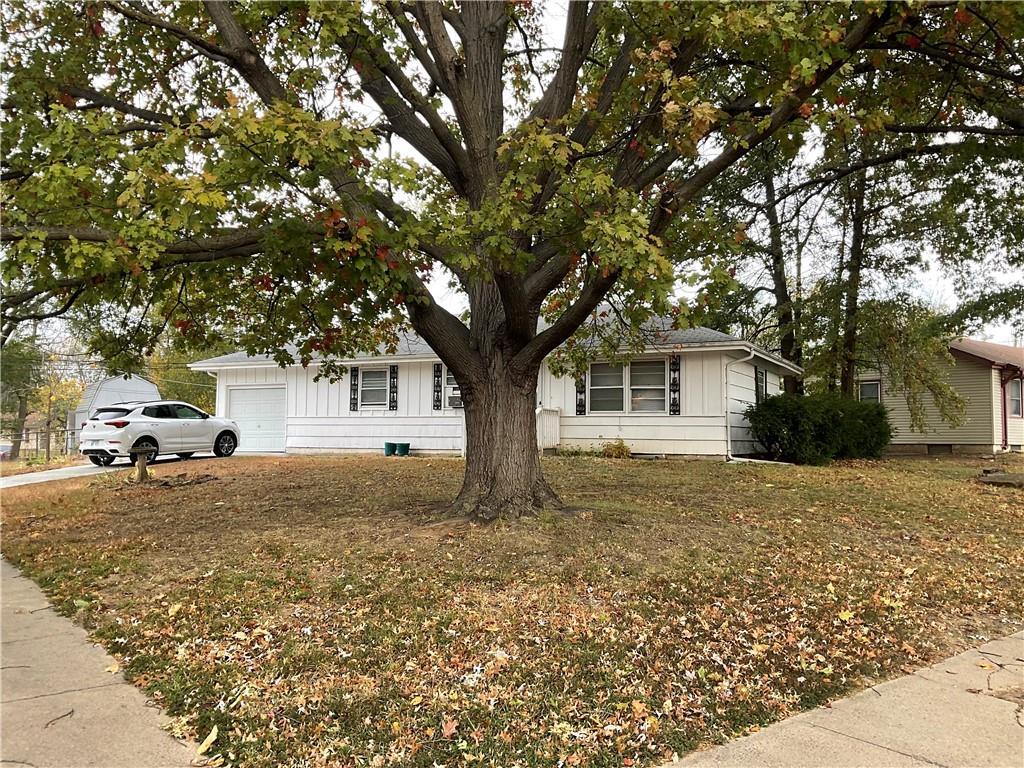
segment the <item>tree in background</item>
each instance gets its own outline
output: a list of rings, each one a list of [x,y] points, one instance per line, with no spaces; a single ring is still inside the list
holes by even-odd
[[[10,458],[16,461],[20,456],[26,420],[32,411],[30,404],[34,393],[42,382],[44,375],[43,353],[31,339],[16,339],[5,344],[0,355],[0,418],[2,418],[2,432],[5,437],[10,437],[12,444]]]
[[[735,259],[741,287],[716,319],[721,326],[738,316],[745,332],[806,369],[806,377],[816,385],[854,397],[857,369],[884,367],[905,394],[912,413],[922,414],[921,397],[930,395],[943,415],[954,421],[963,404],[940,378],[948,362],[947,341],[986,320],[1024,318],[1024,284],[1006,278],[1024,266],[1024,194],[1015,180],[1024,176],[1021,112],[1003,127],[991,122],[971,123],[960,113],[961,130],[949,135],[940,123],[961,104],[996,97],[990,106],[997,111],[1013,103],[1013,90],[1019,89],[1021,56],[1011,52],[1017,68],[1005,78],[984,70],[939,73],[936,81],[907,80],[901,99],[918,105],[918,121],[900,125],[874,87],[878,72],[868,68],[841,86],[829,127],[798,148],[752,153],[747,171],[731,189],[721,189],[718,202],[725,215],[746,223],[748,239]],[[937,274],[955,284],[960,302],[942,315],[906,293]],[[983,10],[967,5],[958,18],[964,25],[984,21]],[[789,391],[802,391],[803,381],[788,380]],[[936,44],[917,41],[918,48]]]
[[[463,395],[467,428],[467,473],[454,510],[488,519],[529,513],[558,500],[542,476],[535,440],[534,396],[540,364],[559,347],[578,366],[586,354],[617,351],[655,313],[689,314],[672,299],[683,280],[719,287],[732,277],[709,257],[740,245],[743,233],[711,217],[701,198],[763,145],[776,152],[799,146],[810,125],[826,131],[840,112],[853,122],[880,113],[887,130],[962,131],[975,124],[1011,132],[1020,130],[1019,48],[1024,32],[1021,5],[859,4],[569,3],[561,48],[550,51],[542,8],[529,2],[308,4],[206,2],[167,4],[110,0],[93,5],[6,3],[8,151],[4,159],[4,338],[19,321],[79,311],[93,318],[93,347],[118,366],[137,365],[168,327],[201,347],[237,327],[240,346],[291,363],[290,342],[305,365],[321,354],[323,374],[337,375],[337,360],[395,343],[397,330],[411,324],[454,373]],[[944,81],[950,72],[970,86],[948,89],[945,107],[923,123],[922,104],[905,96]],[[425,281],[444,274],[468,300],[466,318],[455,317],[436,302]],[[618,324],[587,322],[603,302],[615,307]],[[598,343],[575,343],[583,335],[598,336]]]
[[[216,386],[215,379],[205,372],[193,371],[187,367],[188,363],[226,353],[231,350],[224,346],[210,348],[200,353],[184,352],[175,349],[169,344],[163,343],[158,345],[148,359],[144,375],[157,386],[162,398],[189,402],[210,413],[215,412],[216,402]]]
[[[42,430],[44,434],[45,456],[46,463],[52,459],[53,438],[55,434],[64,435],[67,427],[68,412],[74,410],[80,402],[84,388],[83,380],[75,378],[65,378],[60,367],[54,365],[54,360],[48,356],[44,356],[42,381],[32,393],[29,403],[29,411],[42,415]]]

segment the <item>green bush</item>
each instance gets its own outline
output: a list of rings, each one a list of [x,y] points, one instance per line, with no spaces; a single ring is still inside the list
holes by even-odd
[[[891,429],[884,406],[877,403],[867,403],[827,393],[805,396],[785,394],[767,398],[746,411],[753,437],[763,446],[770,457],[799,464],[823,464],[835,458],[879,457],[891,440]]]

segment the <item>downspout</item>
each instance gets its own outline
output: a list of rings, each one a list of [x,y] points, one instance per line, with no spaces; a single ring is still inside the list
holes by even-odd
[[[752,348],[746,357],[736,359],[726,363],[724,377],[724,409],[726,433],[726,461],[744,461],[731,455],[731,450],[730,397],[729,394],[729,373],[732,366],[738,363],[748,362],[755,357],[755,353]],[[757,384],[755,380],[755,393]]]
[[[729,369],[737,363],[748,362],[756,356],[752,348],[746,357],[733,360],[725,365],[724,387],[726,442],[726,461],[738,463],[761,463],[791,466],[790,462],[784,462],[749,458],[733,456],[731,452],[731,426],[729,422]],[[755,397],[757,384],[755,379]]]

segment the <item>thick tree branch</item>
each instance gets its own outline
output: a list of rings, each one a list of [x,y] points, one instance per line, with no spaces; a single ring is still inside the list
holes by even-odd
[[[753,129],[738,140],[731,142],[727,148],[683,181],[669,184],[661,196],[650,221],[649,232],[655,236],[663,233],[682,205],[693,199],[716,178],[794,118],[797,109],[845,64],[847,60],[864,47],[866,43],[888,18],[891,9],[887,7],[877,14],[867,13],[849,26],[842,45],[847,50],[847,57],[838,59],[819,70],[810,82],[803,83],[792,90],[773,111],[765,126]]]
[[[555,74],[544,93],[531,112],[528,119],[556,120],[564,116],[572,105],[576,93],[578,80],[582,65],[594,44],[599,29],[595,19],[600,10],[600,2],[589,5],[587,0],[571,0],[569,4],[561,59]]]

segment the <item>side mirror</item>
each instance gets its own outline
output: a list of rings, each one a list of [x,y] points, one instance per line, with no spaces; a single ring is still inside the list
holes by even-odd
[[[203,412],[202,415],[202,419],[209,419],[210,417],[211,416],[207,413]]]

